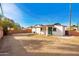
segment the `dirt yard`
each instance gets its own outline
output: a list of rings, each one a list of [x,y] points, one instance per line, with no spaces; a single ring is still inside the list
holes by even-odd
[[[79,57],[79,36],[68,36],[70,37],[66,36],[49,36],[39,35],[31,34],[27,33],[29,34],[19,33],[20,34],[16,34],[5,36],[3,40],[1,41],[0,42],[3,42],[1,43],[0,44],[1,48],[0,46],[0,55],[10,55],[17,56],[15,55],[24,56],[54,56],[52,55],[57,56],[61,56],[68,55],[66,56],[72,55],[70,56],[74,55],[78,55]]]

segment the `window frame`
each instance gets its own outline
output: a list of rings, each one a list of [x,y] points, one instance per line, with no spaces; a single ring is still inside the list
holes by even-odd
[[[53,32],[54,30],[56,33],[57,29],[58,28],[53,28]]]

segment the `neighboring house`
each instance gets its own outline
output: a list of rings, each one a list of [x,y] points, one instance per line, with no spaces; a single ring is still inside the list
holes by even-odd
[[[65,35],[65,26],[61,25],[35,25],[37,26],[32,26],[32,33],[42,34],[47,35],[54,35],[61,36]]]
[[[77,24],[78,32],[79,30],[79,24]]]
[[[77,26],[77,30],[79,31],[79,23]]]
[[[74,31],[78,31],[78,27],[76,26],[71,26],[71,30]],[[65,30],[70,30],[70,27],[68,25]]]

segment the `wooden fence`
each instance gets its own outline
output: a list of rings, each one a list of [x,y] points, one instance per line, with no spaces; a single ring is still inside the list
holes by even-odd
[[[72,31],[70,32],[71,36],[79,36],[79,32],[77,31]]]
[[[30,29],[26,29],[24,30],[9,30],[9,34],[20,33],[32,33],[32,30]]]

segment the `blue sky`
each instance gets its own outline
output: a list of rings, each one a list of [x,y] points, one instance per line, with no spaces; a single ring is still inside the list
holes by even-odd
[[[25,27],[37,24],[49,24],[60,23],[64,25],[68,25],[69,21],[68,23],[69,19],[69,12],[70,8],[69,10],[69,4],[67,3],[63,4],[65,3],[61,4],[63,3],[21,3],[13,4],[9,3],[11,4],[2,4],[5,16],[12,19],[16,22],[20,24],[22,24],[20,25]],[[79,22],[79,4],[72,4],[72,23],[75,24]]]

